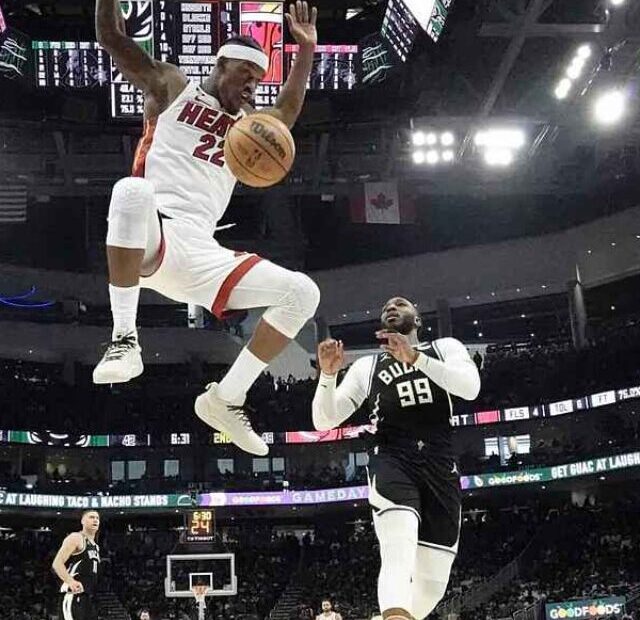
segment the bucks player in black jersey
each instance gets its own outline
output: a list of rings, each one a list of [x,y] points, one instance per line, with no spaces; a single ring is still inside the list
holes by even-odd
[[[463,344],[451,337],[420,344],[418,337],[421,319],[416,307],[404,297],[394,297],[383,306],[381,317],[382,329],[375,334],[382,344],[382,353],[361,357],[349,369],[340,385],[336,388],[336,376],[344,361],[343,344],[329,339],[318,346],[318,361],[322,372],[313,402],[313,417],[316,430],[328,430],[344,422],[355,410],[364,405],[377,429],[369,455],[369,501],[372,507],[375,531],[380,544],[381,568],[378,583],[379,605],[385,620],[404,618],[422,619],[430,613],[445,593],[452,564],[457,552],[460,527],[461,494],[457,467],[452,446],[450,419],[452,411],[452,396],[472,401],[479,393],[480,381],[477,369]]]
[[[97,613],[94,603],[94,595],[96,590],[100,559],[99,547],[95,540],[100,524],[100,517],[98,511],[85,511],[81,518],[82,530],[78,532],[73,532],[66,537],[56,555],[52,565],[53,569],[62,582],[60,590],[61,594],[61,620],[97,620]]]

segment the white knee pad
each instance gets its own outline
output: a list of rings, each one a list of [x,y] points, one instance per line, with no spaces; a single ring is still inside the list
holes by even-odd
[[[155,216],[154,190],[151,182],[142,178],[128,177],[118,181],[113,188],[109,210],[108,220],[107,245],[131,249],[145,249],[147,242],[147,232],[148,220],[150,216]]]
[[[316,284],[307,275],[297,272],[289,272],[285,295],[283,296],[282,303],[268,308],[263,316],[266,321],[276,329],[289,338],[293,339],[308,320],[313,317],[320,301],[320,292]]]

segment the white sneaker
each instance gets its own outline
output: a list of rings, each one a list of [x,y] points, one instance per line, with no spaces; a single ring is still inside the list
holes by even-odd
[[[230,440],[243,450],[252,454],[263,456],[268,454],[269,448],[262,438],[254,431],[242,405],[232,404],[221,399],[217,394],[218,388],[218,383],[212,383],[207,386],[207,390],[196,398],[194,409],[196,414],[204,423],[217,430],[226,434]]]
[[[141,355],[141,350],[135,333],[128,333],[117,338],[111,342],[99,364],[93,370],[93,384],[108,384],[125,383],[142,374],[144,368]]]

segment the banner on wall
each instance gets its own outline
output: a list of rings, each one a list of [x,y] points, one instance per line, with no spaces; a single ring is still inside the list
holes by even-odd
[[[640,385],[626,388],[595,393],[587,396],[532,406],[523,406],[481,411],[465,414],[460,413],[452,416],[451,420],[454,427],[462,427],[528,420],[541,417],[559,416],[571,413],[582,413],[596,408],[634,399],[640,399]],[[131,434],[98,435],[57,433],[49,431],[0,430],[0,443],[11,443],[37,445],[56,447],[123,447],[192,445],[194,437],[191,433],[174,432],[158,436]],[[305,444],[331,442],[356,439],[365,432],[375,432],[372,424],[337,428],[329,431],[302,431],[268,432],[262,433],[262,437],[267,444]],[[233,443],[225,434],[216,432],[211,434],[210,443],[215,445]]]
[[[556,603],[547,603],[545,606],[545,614],[546,620],[587,619],[616,616],[620,616],[624,613],[625,597],[605,597],[603,598],[574,600]]]
[[[213,492],[200,494],[194,498],[189,494],[117,495],[86,495],[78,496],[12,492],[0,490],[0,507],[12,507],[22,509],[82,510],[86,509],[107,510],[144,510],[203,507],[280,506],[314,505],[347,502],[358,502],[368,498],[368,486],[354,486],[324,489],[275,491],[271,492]],[[537,483],[572,478],[640,466],[640,451],[549,467],[518,471],[460,476],[461,489],[465,491],[474,489]],[[570,617],[557,615],[557,618]]]

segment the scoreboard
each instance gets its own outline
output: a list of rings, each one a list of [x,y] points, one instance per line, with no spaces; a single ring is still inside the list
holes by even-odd
[[[108,55],[96,42],[40,41],[32,41],[32,48],[34,56],[36,84],[45,88],[49,86],[78,87],[82,88],[106,85],[108,83],[109,67]]]
[[[289,73],[298,50],[297,46],[284,44],[284,3],[280,1],[211,0],[203,2],[188,2],[180,0],[121,0],[121,9],[128,33],[151,57],[178,65],[192,81],[201,82],[211,73],[218,49],[231,37],[238,34],[251,36],[262,45],[270,60],[269,72],[256,90],[255,103],[257,108],[273,105]],[[111,117],[121,119],[137,119],[143,115],[144,95],[127,81],[108,54],[95,42],[36,41],[33,45],[36,86],[43,87],[87,88],[108,85]],[[318,45],[308,86],[312,90],[350,90],[357,86],[360,67],[358,45]]]
[[[198,510],[187,512],[185,542],[190,543],[196,543],[213,542],[215,534],[215,514],[213,510],[209,509],[205,510]]]

